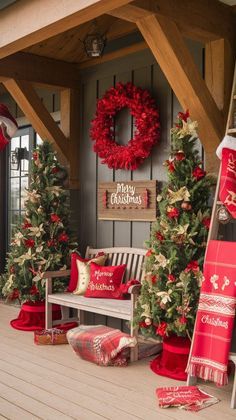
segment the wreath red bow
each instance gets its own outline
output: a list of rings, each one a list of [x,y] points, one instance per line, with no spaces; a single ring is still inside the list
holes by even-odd
[[[117,83],[116,87],[109,89],[101,99],[97,103],[96,117],[92,120],[90,133],[94,144],[94,150],[102,160],[102,164],[107,164],[109,168],[120,169],[134,170],[148,157],[153,146],[158,142],[160,134],[159,131],[160,126],[159,119],[159,114],[154,101],[151,97],[148,91],[135,86],[129,82],[125,84]],[[116,113],[125,107],[129,108],[131,113],[135,120],[134,138],[130,139],[127,145],[120,145],[115,141],[114,118]]]

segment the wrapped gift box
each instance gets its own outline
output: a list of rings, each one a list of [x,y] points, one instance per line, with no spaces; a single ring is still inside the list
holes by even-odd
[[[50,345],[65,344],[69,343],[66,337],[66,331],[60,330],[62,329],[53,328],[52,329],[36,331],[34,333],[34,340],[35,344],[44,345]]]
[[[35,344],[42,345],[51,345],[64,344],[68,344],[68,341],[66,335],[67,331],[78,326],[77,322],[68,322],[70,323],[61,324],[54,328],[41,330],[38,330],[34,332],[34,340]]]

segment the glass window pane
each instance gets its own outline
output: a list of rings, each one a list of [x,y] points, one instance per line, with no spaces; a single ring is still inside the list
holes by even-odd
[[[43,143],[43,141],[39,135],[38,134],[37,132],[36,137],[36,144],[37,146]]]
[[[16,147],[20,147],[20,137],[13,137],[10,142],[11,146],[11,150],[15,150]]]
[[[20,166],[18,170],[17,168],[17,164],[16,157],[12,155],[11,156],[11,168],[10,175],[11,177],[15,177],[20,175]]]
[[[9,213],[9,240],[11,240],[12,235],[16,227],[20,220],[20,215],[18,211],[12,211],[10,212]]]
[[[28,177],[22,177],[21,180],[21,208],[22,210],[25,206],[24,201],[25,201],[27,196],[26,195],[26,190],[24,189],[28,188]]]
[[[27,148],[25,149],[29,150],[29,135],[25,135],[21,137],[21,147],[23,148]]]
[[[28,174],[29,166],[29,161],[28,159],[24,159],[22,160],[21,161],[21,171],[24,176],[27,174]]]
[[[19,198],[19,178],[11,178],[10,181],[10,210],[18,210],[20,205]]]
[[[17,153],[16,151],[19,147],[19,137],[15,138],[14,137],[11,141],[11,150],[9,155],[10,171],[10,176],[19,176],[19,167],[17,157]],[[13,140],[13,144],[12,142]]]
[[[28,174],[29,166],[29,136],[28,134],[21,137],[21,170],[24,174],[22,175],[26,175],[27,172]]]

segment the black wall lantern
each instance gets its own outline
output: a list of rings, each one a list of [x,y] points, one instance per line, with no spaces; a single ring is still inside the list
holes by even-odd
[[[83,42],[85,50],[86,53],[88,57],[101,57],[103,53],[106,43],[106,37],[103,35],[98,34],[100,33],[96,33],[92,34],[88,34],[85,38]]]
[[[11,151],[11,169],[14,170],[19,170],[21,161],[24,160],[29,160],[29,152],[26,147],[22,148],[16,148],[15,150]],[[23,169],[24,171],[24,168]]]

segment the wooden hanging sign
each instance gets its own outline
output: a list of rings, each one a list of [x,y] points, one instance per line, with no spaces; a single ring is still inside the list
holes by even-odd
[[[156,220],[156,209],[157,205],[156,198],[157,181],[133,181],[127,182],[109,182],[99,183],[98,188],[98,220],[112,220],[135,221],[152,221]]]

